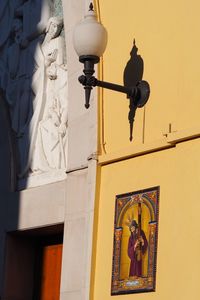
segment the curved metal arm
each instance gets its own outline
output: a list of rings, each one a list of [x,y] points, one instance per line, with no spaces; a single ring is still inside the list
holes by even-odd
[[[108,89],[126,94],[128,99],[130,99],[129,112],[128,117],[130,125],[130,142],[133,138],[132,133],[133,129],[133,125],[136,109],[144,106],[149,99],[150,91],[150,87],[148,82],[142,80],[138,82],[135,86],[131,87],[127,87],[107,82],[101,81],[97,79],[93,76],[94,72],[94,64],[99,63],[99,58],[95,56],[89,55],[87,56],[80,56],[79,61],[84,63],[84,69],[83,71],[85,75],[81,75],[79,78],[79,82],[84,86],[85,92],[85,107],[89,109],[90,103],[89,105],[91,91],[93,87],[97,86]]]
[[[135,86],[134,88],[130,88],[115,84],[103,81],[101,81],[97,79],[93,76],[92,76],[88,78],[85,76],[83,75],[79,77],[79,81],[82,85],[86,86],[90,86],[94,87],[97,86],[108,89],[116,91],[127,94],[127,96],[132,97],[136,96],[135,95]]]
[[[84,75],[81,75],[78,79],[81,84],[86,87],[90,87],[91,88],[97,86],[115,91],[123,93],[127,95],[127,98],[133,98],[134,104],[138,107],[143,107],[146,103],[148,100],[150,93],[150,89],[149,85],[146,81],[142,81],[138,82],[136,86],[132,87],[127,87],[99,80],[92,76],[89,77]]]

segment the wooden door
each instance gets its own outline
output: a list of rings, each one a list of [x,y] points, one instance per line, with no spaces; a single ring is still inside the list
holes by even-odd
[[[38,298],[40,300],[59,300],[60,298],[60,285],[61,273],[62,251],[62,244],[58,244],[56,245],[51,245],[43,246],[42,253],[41,267],[41,271],[40,294]]]

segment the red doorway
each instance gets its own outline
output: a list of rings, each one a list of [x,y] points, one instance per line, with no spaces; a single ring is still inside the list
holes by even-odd
[[[56,245],[50,245],[44,246],[42,250],[41,269],[41,278],[40,289],[38,297],[38,300],[59,300],[60,296],[60,284],[61,274],[62,252],[62,244],[58,244]]]
[[[60,300],[60,289],[61,271],[62,259],[63,237],[64,224],[59,224],[51,226],[23,231],[13,232],[7,234],[6,245],[5,270],[4,283],[4,295],[3,299],[13,299],[36,300]]]

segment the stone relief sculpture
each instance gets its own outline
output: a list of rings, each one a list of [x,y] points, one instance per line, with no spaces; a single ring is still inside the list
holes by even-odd
[[[58,170],[59,169],[66,170],[65,152],[67,125],[67,106],[66,95],[67,81],[66,66],[63,59],[63,49],[64,42],[60,34],[63,24],[62,18],[56,17],[51,17],[47,26],[45,39],[41,47],[42,52],[44,56],[45,74],[46,79],[45,82],[46,86],[45,90],[46,92],[43,98],[46,98],[46,103],[41,121],[39,121],[36,141],[35,149],[30,149],[36,154],[32,156],[33,158],[31,165],[32,172],[48,171],[52,169]]]
[[[67,131],[67,69],[64,60],[64,38],[60,35],[63,27],[63,21],[62,17],[52,16],[52,8],[54,4],[53,0],[9,0],[4,3],[0,3],[0,27],[5,26],[5,30],[0,38],[0,87],[4,92],[9,106],[12,126],[13,130],[15,134],[18,151],[18,176],[20,180],[20,185],[34,186],[62,179],[65,177],[66,165]]]

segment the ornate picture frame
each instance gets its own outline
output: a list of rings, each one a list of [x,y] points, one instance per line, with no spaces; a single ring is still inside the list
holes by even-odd
[[[127,294],[145,292],[155,291],[156,277],[156,266],[157,246],[158,224],[159,200],[159,186],[116,196],[115,210],[114,233],[113,261],[112,272],[111,295]]]

